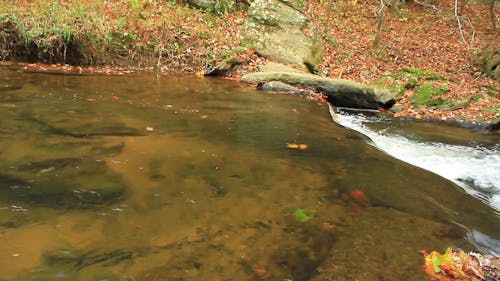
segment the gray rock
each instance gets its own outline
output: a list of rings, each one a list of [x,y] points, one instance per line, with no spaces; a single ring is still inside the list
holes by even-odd
[[[320,36],[316,29],[301,10],[299,1],[259,0],[255,0],[251,5],[249,9],[249,18],[240,33],[243,45],[252,45],[258,54],[264,57],[283,63],[297,65],[304,69],[311,71],[314,70],[323,58],[324,46]]]
[[[285,72],[300,73],[304,73],[304,72],[294,68],[287,66],[283,64],[273,62],[269,62],[259,67],[259,70],[262,72]]]
[[[371,109],[377,109],[380,107],[389,108],[394,104],[395,100],[391,99],[384,100],[383,97],[377,97],[373,88],[349,80],[339,79],[325,78],[310,74],[306,74],[287,72],[258,72],[245,75],[241,78],[241,82],[258,84],[270,81],[280,81],[292,85],[299,85],[305,87],[311,87],[322,92],[326,95],[329,102],[336,106],[343,107]]]
[[[268,91],[270,91],[291,92],[300,94],[304,93],[304,90],[302,90],[290,85],[283,82],[277,81],[271,81],[264,83],[261,87],[260,85],[260,89]]]

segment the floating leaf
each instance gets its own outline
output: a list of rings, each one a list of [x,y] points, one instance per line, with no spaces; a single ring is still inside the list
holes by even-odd
[[[288,142],[287,147],[293,149],[297,149],[304,150],[308,148],[308,145],[306,144],[299,144],[293,143],[289,143]]]
[[[295,218],[302,222],[306,222],[311,219],[313,218],[313,216],[312,212],[306,209],[301,208],[297,208],[294,213]]]

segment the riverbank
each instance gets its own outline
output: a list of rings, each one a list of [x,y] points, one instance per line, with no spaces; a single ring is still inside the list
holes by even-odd
[[[451,120],[479,123],[495,123],[500,121],[499,81],[487,74],[474,54],[498,46],[498,17],[499,7],[493,7],[493,19],[488,5],[465,4],[459,12],[464,22],[459,31],[453,7],[454,1],[445,0],[431,7],[409,2],[399,13],[387,11],[384,16],[379,46],[374,50],[373,40],[377,30],[377,17],[378,1],[341,3],[310,1],[304,6],[304,10],[321,32],[325,46],[325,56],[317,71],[320,76],[347,79],[363,83],[379,82],[399,87],[403,95],[394,108],[396,116],[420,119]],[[251,46],[240,46],[239,32],[247,17],[245,10],[226,10],[227,14],[207,13],[178,2],[148,1],[62,1],[61,5],[48,5],[42,0],[27,2],[21,1],[0,2],[0,60],[42,62],[48,64],[27,64],[23,66],[33,71],[97,72],[111,74],[139,70],[160,70],[164,72],[196,73],[211,68],[224,59],[234,57],[239,63],[227,76],[238,79],[244,74],[255,71],[268,60],[257,55]],[[408,84],[409,75],[402,81],[401,76],[409,68],[438,74],[441,79],[420,81],[418,85]],[[416,103],[414,98],[419,92],[430,88],[425,101]],[[439,108],[435,102],[459,101],[446,109]]]

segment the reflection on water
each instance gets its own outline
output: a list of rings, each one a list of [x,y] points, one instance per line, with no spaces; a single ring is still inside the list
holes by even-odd
[[[0,69],[0,259],[1,280],[321,280],[335,276],[341,280],[374,280],[383,277],[387,280],[422,280],[420,249],[443,249],[448,246],[474,249],[475,245],[487,251],[488,247],[468,242],[473,232],[498,240],[499,219],[489,207],[464,193],[455,185],[434,175],[398,161],[366,144],[357,134],[331,124],[325,107],[295,96],[263,94],[230,81],[149,74],[139,74],[120,77],[47,75]],[[301,143],[309,145],[305,150],[289,149],[286,143]],[[296,216],[297,209],[306,210],[312,218],[303,221]]]

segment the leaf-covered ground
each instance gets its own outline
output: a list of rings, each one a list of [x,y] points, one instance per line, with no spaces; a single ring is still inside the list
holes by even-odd
[[[449,89],[441,98],[457,100],[467,100],[471,102],[466,108],[449,111],[413,107],[408,98],[416,93],[414,89],[406,90],[403,99],[397,103],[405,108],[395,115],[419,118],[432,118],[446,120],[453,119],[475,121],[494,120],[498,121],[500,117],[499,100],[500,82],[480,74],[480,66],[473,64],[472,53],[487,48],[496,48],[500,45],[499,26],[499,17],[495,16],[497,30],[493,29],[490,11],[488,5],[475,5],[468,3],[461,9],[463,2],[459,0],[462,28],[467,44],[462,41],[454,13],[454,1],[449,0],[420,2],[433,3],[432,7],[409,1],[405,9],[401,10],[399,14],[389,11],[385,13],[380,46],[376,52],[371,49],[377,28],[376,14],[379,7],[378,1],[338,1],[333,5],[332,12],[328,15],[329,1],[313,1],[308,11],[330,38],[325,38],[327,49],[325,59],[320,69],[329,76],[345,78],[367,83],[375,80],[384,75],[392,75],[409,67],[436,72],[446,77],[446,81],[439,81]],[[493,10],[497,16],[500,10],[498,6]],[[326,19],[330,20],[325,24]]]
[[[377,13],[380,4],[378,0],[358,1],[340,1],[312,0],[305,2],[304,9],[323,35],[326,48],[325,57],[318,69],[323,76],[349,79],[364,83],[370,83],[383,78],[383,83],[392,83],[404,90],[404,96],[395,106],[399,110],[395,115],[421,119],[430,118],[442,120],[465,120],[475,122],[498,122],[500,118],[500,82],[485,74],[474,53],[487,49],[496,52],[499,46],[500,6],[478,5],[468,1],[456,1],[462,27],[459,31],[453,0],[435,0],[407,1],[407,6],[398,12],[387,9],[384,16],[380,43],[376,51],[372,47],[377,29]],[[240,45],[238,32],[247,18],[244,11],[218,16],[191,8],[181,1],[139,0],[114,0],[110,1],[66,0],[56,4],[43,0],[25,1],[24,0],[0,1],[0,61],[19,60],[49,63],[49,65],[32,64],[25,66],[36,70],[114,73],[118,74],[128,69],[160,69],[165,72],[195,73],[210,68],[225,58],[236,56],[244,63],[230,75],[235,79],[245,73],[256,70],[265,60],[255,54],[253,49]],[[415,77],[402,75],[408,68],[440,74],[442,79],[417,79],[416,83],[408,83]],[[82,65],[70,67],[63,63]],[[423,100],[421,106],[414,100]],[[419,98],[411,98],[419,93]]]

